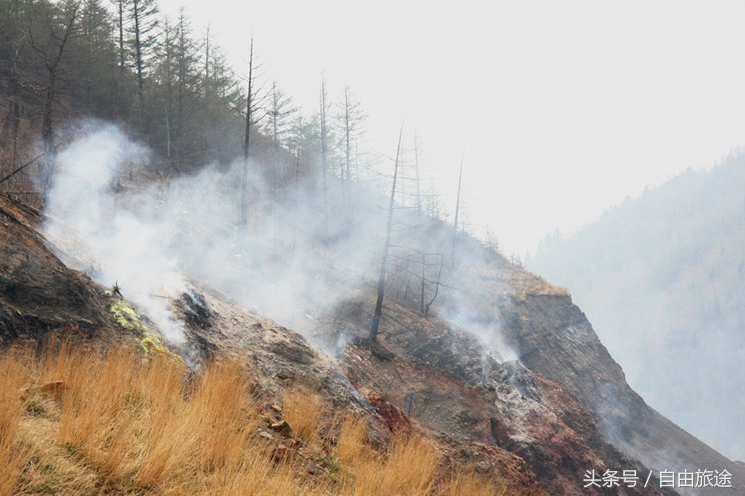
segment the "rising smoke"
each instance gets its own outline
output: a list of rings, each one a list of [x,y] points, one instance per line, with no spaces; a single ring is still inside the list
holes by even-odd
[[[319,323],[318,317],[333,310],[339,303],[359,296],[374,285],[379,267],[385,230],[387,198],[369,188],[332,179],[323,187],[319,173],[308,172],[278,186],[264,166],[250,162],[248,179],[250,195],[248,225],[241,225],[237,209],[242,159],[231,164],[206,166],[197,175],[185,175],[170,181],[144,181],[141,177],[149,172],[149,152],[131,141],[114,125],[95,123],[96,129],[59,153],[55,180],[46,208],[50,220],[45,225],[45,235],[67,263],[90,274],[93,279],[104,286],[119,285],[125,297],[137,305],[174,344],[184,342],[183,323],[173,318],[169,302],[187,290],[189,279],[214,288],[239,303],[283,325],[308,336]],[[502,339],[500,318],[487,319],[475,313],[474,301],[481,297],[471,278],[485,262],[480,245],[467,242],[459,247],[458,260],[467,260],[468,271],[448,271],[443,253],[449,252],[452,238],[448,227],[412,209],[398,209],[392,241],[393,248],[389,292],[405,300],[408,294],[426,295],[427,301],[439,291],[432,310],[455,326],[474,333],[483,344],[485,352],[501,361],[518,357]],[[441,262],[417,266],[410,253],[434,255],[428,259]],[[442,288],[435,287],[435,277],[442,273]],[[426,288],[413,276],[423,272]],[[497,311],[493,306],[482,311]]]

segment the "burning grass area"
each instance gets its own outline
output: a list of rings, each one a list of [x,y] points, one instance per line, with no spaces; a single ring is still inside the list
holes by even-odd
[[[440,446],[425,434],[395,434],[383,453],[367,443],[368,419],[348,412],[335,412],[316,392],[298,386],[287,389],[282,407],[275,405],[266,412],[252,393],[252,379],[239,361],[223,356],[194,372],[186,368],[183,361],[165,355],[146,358],[138,347],[111,346],[106,349],[63,342],[51,345],[42,354],[30,349],[10,350],[0,354],[0,496],[15,494],[85,495],[89,494],[300,495],[488,495],[514,494],[501,482],[480,474],[466,473],[446,461]]]

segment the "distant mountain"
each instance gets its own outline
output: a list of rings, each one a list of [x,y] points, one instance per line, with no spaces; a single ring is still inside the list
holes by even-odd
[[[626,372],[628,383],[653,406],[681,426],[732,458],[745,459],[745,435],[742,429],[742,414],[745,410],[745,219],[745,152],[732,155],[710,170],[689,170],[664,184],[604,213],[599,220],[566,239],[555,236],[545,239],[535,257],[525,262],[529,269],[570,290],[575,300],[587,313],[601,339]]]

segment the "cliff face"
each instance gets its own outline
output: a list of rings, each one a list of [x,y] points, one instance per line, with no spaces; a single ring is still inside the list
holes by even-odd
[[[665,469],[679,474],[686,470],[694,473],[698,470],[726,470],[733,475],[733,488],[699,488],[686,492],[685,487],[678,490],[685,494],[742,494],[745,489],[745,474],[741,465],[734,463],[674,424],[650,407],[627,384],[620,366],[614,361],[597,337],[585,315],[573,304],[569,296],[529,295],[522,299],[514,300],[500,309],[508,324],[504,330],[517,343],[522,361],[528,369],[565,385],[591,414],[606,439],[624,454],[658,473]]]

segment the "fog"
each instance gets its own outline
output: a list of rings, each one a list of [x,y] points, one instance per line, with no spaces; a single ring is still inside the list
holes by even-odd
[[[118,284],[123,295],[130,300],[176,345],[185,342],[183,323],[173,317],[170,301],[185,291],[190,280],[198,287],[212,288],[260,314],[311,338],[323,316],[347,299],[366,297],[377,282],[383,250],[389,194],[376,192],[374,182],[390,187],[390,178],[380,177],[366,185],[342,180],[330,174],[325,182],[317,167],[286,176],[280,184],[273,181],[278,175],[268,165],[251,161],[248,167],[249,214],[247,226],[239,223],[238,201],[242,159],[226,164],[208,164],[198,173],[169,181],[159,180],[152,171],[147,150],[128,139],[115,125],[95,121],[86,127],[93,129],[65,149],[57,157],[57,172],[46,206],[45,234],[54,250],[74,267],[87,273],[106,288]],[[485,320],[466,288],[474,286],[465,280],[487,263],[481,245],[468,239],[457,244],[457,262],[471,268],[463,273],[451,270],[452,228],[407,205],[400,193],[394,211],[387,293],[414,308],[433,300],[432,313],[444,318],[454,327],[467,329],[484,344],[485,354],[501,360],[518,358],[502,339],[500,318]]]
[[[575,301],[587,314],[601,340],[624,369],[629,383],[652,406],[682,427],[731,458],[745,460],[745,436],[742,430],[742,415],[745,409],[745,251],[745,153],[733,154],[709,171],[688,171],[661,186],[606,212],[599,220],[565,240],[558,234],[545,240],[535,259],[527,261],[528,268],[569,289]]]
[[[745,10],[743,2],[632,1],[609,3],[584,0],[516,2],[461,2],[458,9],[447,3],[399,2],[342,2],[338,0],[237,3],[230,0],[160,0],[162,14],[177,16],[181,7],[193,20],[194,31],[203,35],[208,24],[239,75],[247,71],[249,37],[254,34],[256,53],[268,82],[275,78],[302,107],[317,109],[320,74],[324,70],[331,100],[340,100],[345,85],[352,87],[371,116],[366,125],[372,146],[387,154],[402,118],[417,131],[433,171],[437,191],[450,194],[463,145],[469,146],[464,184],[471,198],[470,221],[482,234],[488,225],[498,233],[506,254],[533,252],[542,237],[556,229],[573,230],[591,221],[627,195],[635,195],[691,167],[704,167],[744,142],[745,130],[745,71],[740,63],[745,33],[739,26]],[[445,198],[452,213],[454,198]]]

